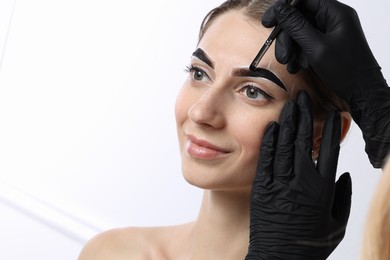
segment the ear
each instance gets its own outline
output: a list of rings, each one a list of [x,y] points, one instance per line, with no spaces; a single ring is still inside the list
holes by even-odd
[[[324,123],[323,121],[314,121],[313,130],[313,158],[317,158],[319,153],[319,150],[322,139],[322,131]],[[340,112],[341,122],[341,134],[340,143],[344,140],[350,128],[352,120],[352,118],[349,112],[342,111],[344,112]]]

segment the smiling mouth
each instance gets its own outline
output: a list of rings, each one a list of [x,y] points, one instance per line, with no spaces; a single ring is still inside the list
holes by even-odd
[[[226,157],[230,152],[228,150],[221,148],[206,141],[200,140],[192,136],[188,136],[188,138],[186,144],[186,152],[192,157],[196,159],[209,160],[221,159]]]

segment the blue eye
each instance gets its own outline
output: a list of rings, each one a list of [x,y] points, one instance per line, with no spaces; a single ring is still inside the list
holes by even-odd
[[[267,99],[265,100],[275,99],[272,97],[264,91],[259,88],[256,87],[251,85],[247,85],[240,90],[241,93],[244,93],[245,96],[250,99],[257,100],[262,100]]]
[[[206,72],[199,68],[192,65],[191,66],[187,66],[186,70],[191,76],[195,81],[201,81],[207,79],[209,79],[208,74],[207,76]]]

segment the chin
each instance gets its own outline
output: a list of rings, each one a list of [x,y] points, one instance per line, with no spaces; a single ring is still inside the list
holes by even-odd
[[[250,191],[252,186],[254,176],[253,172],[242,172],[238,173],[233,171],[223,171],[216,169],[202,169],[202,167],[192,167],[183,165],[182,170],[183,176],[186,181],[190,184],[196,187],[207,190],[232,191]]]

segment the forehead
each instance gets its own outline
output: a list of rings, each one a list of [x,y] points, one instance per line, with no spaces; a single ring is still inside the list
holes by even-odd
[[[243,15],[241,11],[233,10],[235,11],[230,11],[219,16],[213,20],[203,36],[198,46],[207,51],[209,55],[213,54],[217,58],[227,58],[224,56],[229,56],[232,62],[241,62],[249,65],[249,64],[260,48],[262,43],[265,41],[271,30],[263,27],[261,24],[251,20]],[[272,53],[273,45],[270,50],[266,55],[269,56],[271,51]],[[266,57],[268,60],[273,57]]]
[[[203,49],[215,64],[215,72],[227,70],[238,67],[248,67],[270,34],[271,30],[262,26],[260,20],[258,22],[251,20],[240,11],[234,10],[221,15],[215,19],[207,29],[198,45],[198,47]],[[277,62],[274,53],[274,43],[270,48],[259,63],[258,67],[263,67],[269,69],[282,79],[282,80],[292,92],[296,92],[298,84],[300,89],[306,86],[300,74],[296,74],[292,75],[288,73],[286,66]]]

